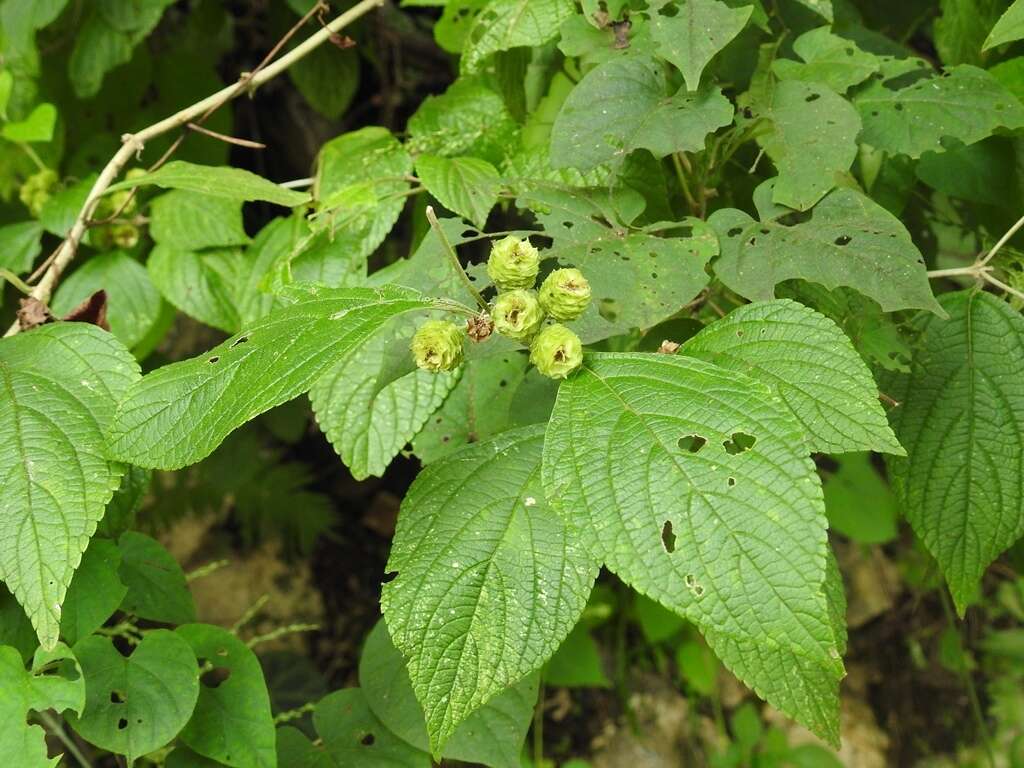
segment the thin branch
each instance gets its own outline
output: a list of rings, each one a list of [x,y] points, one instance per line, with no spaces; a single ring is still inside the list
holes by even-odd
[[[297,189],[306,188],[310,186],[314,183],[314,179],[311,177],[306,178],[297,179],[280,183],[279,186],[288,189]]]
[[[32,297],[45,303],[49,301],[58,279],[73,259],[99,200],[133,156],[142,152],[147,142],[192,122],[202,122],[204,115],[246,91],[250,92],[272,79],[306,56],[344,27],[383,4],[386,0],[362,0],[301,43],[254,74],[243,76],[239,81],[184,109],[135,133],[122,135],[122,146],[102,170],[90,191],[68,235],[56,253],[52,263],[32,291]],[[20,324],[16,321],[7,331],[6,337],[20,332]],[[283,43],[279,43],[271,53],[275,53]]]
[[[223,134],[204,127],[198,123],[190,122],[186,126],[191,130],[227,143],[243,147],[255,149],[265,149],[266,145],[260,142],[243,139]]]
[[[954,277],[958,276],[980,278],[986,272],[991,271],[992,267],[983,266],[978,262],[967,267],[963,267],[934,270],[929,270],[926,275],[930,278],[934,278]]]
[[[427,206],[425,212],[427,219],[441,241],[442,247],[465,286],[477,303],[481,310],[486,312],[489,308],[487,303],[469,278],[462,266],[455,251],[440,225],[432,206]]]
[[[1024,225],[1024,216],[1022,216],[999,240],[979,263],[979,266],[985,266],[1002,248]]]
[[[997,279],[988,273],[983,273],[983,279],[990,284],[1014,296],[1019,299],[1024,300],[1024,292],[1012,287],[1005,283]]]
[[[92,768],[92,764],[88,758],[84,755],[72,738],[69,737],[60,723],[47,711],[38,711],[37,714],[46,729],[60,740],[67,749],[70,754],[73,755],[82,768]]]

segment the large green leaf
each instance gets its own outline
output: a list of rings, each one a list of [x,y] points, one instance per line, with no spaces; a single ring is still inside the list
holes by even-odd
[[[916,158],[926,151],[942,151],[946,139],[971,144],[990,135],[999,128],[1014,129],[1024,126],[1024,106],[988,72],[968,64],[947,69],[945,75],[920,78],[903,87],[898,87],[897,77],[873,81],[856,95],[854,101],[861,114],[864,128],[860,141],[875,148]]]
[[[123,251],[112,251],[92,256],[61,283],[51,303],[51,308],[56,315],[63,316],[95,292],[102,289],[107,294],[107,319],[112,333],[127,347],[133,348],[141,341],[157,322],[161,308],[160,294],[154,286],[144,266]]]
[[[989,564],[1024,533],[1024,481],[1021,469],[1024,458],[1024,322],[1018,312],[991,294],[972,290],[944,295],[939,298],[950,319],[921,316],[916,323],[921,334],[909,375],[884,382],[901,404],[889,412],[897,435],[908,451],[906,460],[891,460],[895,486],[911,525],[937,560],[961,615],[978,593],[979,580]]]
[[[1024,0],[1016,0],[999,19],[984,42],[983,51],[988,49],[1024,38]]]
[[[186,251],[160,244],[151,251],[147,264],[148,273],[152,283],[171,304],[197,320],[230,333],[236,331],[241,325],[235,293],[247,266],[240,251],[233,249],[216,249],[199,252]]]
[[[190,719],[199,694],[199,669],[196,658],[186,641],[166,629],[149,632],[126,658],[114,645],[110,638],[94,635],[83,639],[73,647],[81,667],[86,691],[85,707],[80,716],[69,716],[68,721],[74,730],[91,744],[126,756],[129,766],[141,756],[167,744]]]
[[[70,645],[91,634],[113,615],[120,605],[127,591],[118,574],[121,556],[116,544],[108,539],[97,537],[92,539],[84,554],[67,592],[62,612],[60,626],[62,636]]]
[[[210,454],[230,432],[256,416],[303,393],[345,355],[354,351],[388,320],[404,312],[435,307],[433,302],[408,289],[385,286],[375,289],[331,289],[311,288],[294,304],[278,309],[199,357],[165,366],[145,376],[121,399],[110,433],[110,452],[138,466],[171,469],[193,463]]]
[[[538,691],[538,674],[532,674],[493,698],[474,712],[457,728],[442,750],[443,758],[483,764],[495,768],[520,768],[519,755],[531,721]],[[359,661],[359,680],[369,707],[387,729],[412,746],[425,752],[430,749],[423,709],[416,699],[404,659],[391,640],[385,622],[380,620],[366,639]]]
[[[870,371],[849,340],[833,321],[809,308],[788,299],[744,305],[707,327],[682,345],[680,353],[701,358],[720,367],[741,372],[770,386],[801,425],[807,438],[807,448],[812,452],[835,453],[871,450],[900,454],[904,453],[892,432],[878,398],[878,390]]]
[[[250,241],[243,226],[241,201],[213,195],[207,195],[188,190],[176,189],[155,198],[150,205],[150,234],[157,243],[179,250],[194,251],[206,248],[245,245]]]
[[[473,21],[469,28],[461,60],[461,67],[464,72],[473,72],[480,69],[488,57],[495,53],[523,46],[538,47],[557,36],[560,25],[576,12],[574,0],[489,0]]]
[[[772,197],[775,203],[801,211],[808,210],[826,195],[848,171],[857,155],[857,137],[861,130],[861,120],[855,108],[844,98],[819,82],[781,81],[773,91],[768,107],[762,116],[770,122],[771,130],[758,139],[779,170]]]
[[[709,222],[719,234],[723,255],[714,263],[715,272],[727,287],[752,300],[773,299],[776,284],[799,277],[831,289],[840,286],[853,288],[878,302],[885,312],[908,308],[939,309],[930,289],[923,258],[901,222],[865,195],[844,187],[831,192],[811,212],[810,219],[788,226],[783,218],[769,218],[759,222],[737,209],[722,209],[711,216]]]
[[[693,92],[699,87],[702,73],[712,58],[743,30],[751,16],[752,6],[733,8],[718,0],[652,0],[649,4],[650,33],[656,44],[656,52],[676,66],[683,74],[687,87]]]
[[[862,82],[880,69],[878,57],[861,49],[855,42],[833,34],[828,26],[806,32],[793,42],[793,51],[804,61],[800,62],[789,59],[776,59],[772,65],[772,70],[780,79],[823,83],[837,93],[845,93],[849,88]]]
[[[26,723],[31,712],[52,710],[81,712],[85,704],[85,683],[74,656],[66,646],[60,644],[52,652],[36,651],[31,670],[26,670],[19,652],[11,646],[0,646],[0,720],[5,724],[0,730],[0,753],[9,764],[18,768],[55,768],[61,761],[61,757],[48,758],[47,754],[46,733],[41,726]],[[47,674],[46,668],[53,663],[64,661],[61,674]],[[66,668],[73,665],[74,672]]]
[[[25,609],[44,648],[51,649],[58,640],[61,606],[75,570],[106,505],[119,484],[124,466],[109,461],[104,433],[113,419],[115,404],[140,374],[132,356],[113,336],[90,324],[63,323],[48,325],[0,341],[0,432],[8,437],[0,443],[0,576]]]
[[[545,663],[578,620],[597,573],[597,564],[548,506],[540,482],[540,464],[544,435],[542,427],[525,427],[469,447],[423,469],[405,497],[387,568],[399,575],[384,586],[381,602],[391,637],[406,658],[413,688],[424,709],[431,748],[437,757],[456,729],[471,713]]]
[[[416,172],[427,191],[451,211],[465,218],[479,227],[483,227],[490,211],[496,203],[501,189],[501,180],[497,170],[487,161],[473,157],[460,157],[448,158],[431,155],[420,155],[416,160]]]
[[[826,573],[827,527],[819,480],[807,453],[802,428],[767,386],[736,372],[690,358],[660,354],[610,353],[588,356],[580,372],[563,383],[545,436],[543,474],[545,491],[559,513],[591,552],[627,583],[694,622],[723,662],[762,697],[828,740],[838,743],[838,682],[844,671],[823,588]]]
[[[208,166],[175,160],[167,163],[154,172],[124,180],[109,187],[107,193],[147,185],[154,185],[162,188],[184,190],[237,201],[247,201],[262,200],[288,207],[293,207],[309,202],[309,195],[284,188],[264,178],[243,169],[224,166]]]
[[[260,663],[255,654],[236,636],[222,628],[205,624],[187,624],[176,629],[175,634],[187,641],[201,666],[209,665],[200,678],[199,694],[191,718],[180,734],[180,739],[197,753],[226,765],[238,768],[276,768],[275,734],[269,696]]]
[[[933,40],[941,61],[944,65],[971,64],[981,66],[984,62],[983,46],[990,31],[998,21],[1002,12],[1006,8],[1007,0],[940,0],[941,16],[935,20],[933,27]]]
[[[733,106],[719,88],[708,87],[690,94],[684,86],[674,96],[668,96],[664,67],[648,55],[610,61],[590,71],[570,93],[556,119],[551,134],[550,156],[554,167],[573,167],[586,172],[606,162],[622,159],[637,148],[648,148],[657,158],[678,151],[700,151],[704,149],[706,136],[733,121]]]

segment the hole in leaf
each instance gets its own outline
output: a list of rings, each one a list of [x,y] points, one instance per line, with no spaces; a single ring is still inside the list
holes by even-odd
[[[727,236],[731,237],[735,237],[741,234],[743,230],[739,227],[735,227],[727,230]]]
[[[677,443],[679,448],[690,453],[698,453],[707,443],[706,438],[695,434],[691,434],[680,438]]]
[[[821,98],[820,94],[813,93],[808,95],[805,99],[805,103],[812,103],[816,101]]]
[[[121,704],[125,703],[125,697],[123,692],[116,690],[112,690],[110,694],[110,699],[111,703]]]
[[[224,667],[216,667],[202,674],[200,680],[203,685],[208,688],[215,689],[225,682],[230,676],[231,670]]]
[[[363,746],[372,746],[375,742],[375,738],[372,733],[368,733],[363,736],[360,742]]]
[[[208,363],[214,364],[218,362],[219,362],[219,356],[214,356],[208,359]]]
[[[249,339],[248,336],[241,336],[233,342],[230,346],[231,349],[241,344],[247,343]]]
[[[845,235],[841,235],[835,239],[834,243],[838,246],[845,246],[849,244],[852,240],[851,236]]]
[[[666,520],[664,523],[661,535],[663,545],[667,553],[672,554],[675,549],[675,545],[676,537],[673,532],[672,524],[670,520]]]
[[[118,730],[123,730],[127,728],[128,724],[128,720],[124,718],[120,718],[117,725]]]
[[[729,487],[734,487],[736,484],[736,480],[735,478],[730,476],[727,480],[727,483]]]
[[[749,450],[756,444],[756,437],[740,432],[736,432],[727,440],[722,443],[727,453],[731,455],[737,455],[745,452]]]
[[[598,308],[598,312],[601,317],[610,322],[615,322],[619,315],[619,303],[614,299],[608,298],[604,298],[599,301]]]

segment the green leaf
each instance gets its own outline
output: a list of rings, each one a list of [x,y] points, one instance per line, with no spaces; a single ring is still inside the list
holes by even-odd
[[[161,296],[151,281],[146,269],[124,251],[111,251],[90,257],[61,283],[51,303],[51,308],[58,317],[65,315],[99,289],[107,293],[107,319],[112,333],[128,348],[133,348],[144,338],[158,320],[161,307]]]
[[[337,120],[350,105],[359,85],[360,79],[359,54],[354,50],[341,50],[333,45],[322,45],[288,69],[289,76],[307,102],[318,112],[330,120]]]
[[[168,630],[155,630],[147,633],[127,658],[115,647],[111,639],[95,635],[82,640],[73,647],[82,669],[86,692],[85,706],[80,716],[68,716],[68,722],[79,735],[95,746],[126,756],[129,766],[141,756],[166,745],[190,719],[199,694],[199,670],[196,659],[187,642]]]
[[[494,697],[482,707],[473,712],[455,731],[443,749],[443,758],[473,763],[480,763],[497,768],[519,768],[519,755],[529,727],[538,692],[538,678],[535,673]],[[359,679],[368,705],[386,728],[410,745],[425,752],[429,749],[427,729],[422,707],[416,699],[404,659],[392,642],[384,620],[378,622],[365,641],[359,664]]]
[[[275,732],[269,696],[260,663],[255,654],[236,636],[224,629],[206,624],[187,624],[176,629],[175,634],[186,641],[202,667],[206,661],[211,667],[200,676],[199,694],[192,716],[179,735],[182,742],[201,755],[235,768],[276,768]]]
[[[150,234],[157,243],[179,250],[196,251],[206,248],[245,245],[250,241],[243,226],[241,201],[178,189],[156,197],[150,204]]]
[[[946,579],[960,615],[977,595],[980,579],[988,565],[1024,533],[1024,493],[1020,467],[1024,457],[1024,322],[1019,313],[994,295],[973,290],[942,295],[939,302],[949,315],[949,320],[919,316],[916,325],[920,335],[909,375],[883,382],[901,405],[890,412],[895,432],[908,451],[907,459],[890,461],[895,488],[912,527],[935,558]]]
[[[236,201],[248,201],[261,200],[287,207],[299,206],[309,202],[309,195],[284,188],[264,178],[245,170],[231,167],[198,165],[184,161],[175,160],[167,163],[154,172],[122,181],[109,187],[107,193],[147,185],[153,185],[167,189],[179,189]]]
[[[501,162],[514,142],[518,128],[501,96],[476,77],[459,77],[443,94],[427,96],[408,121],[408,148],[410,152],[446,156],[467,155],[482,158],[493,164]]]
[[[0,267],[5,268],[19,275],[28,272],[41,251],[41,239],[44,230],[39,221],[30,221],[13,223],[0,227]]]
[[[32,711],[40,712],[49,710],[81,712],[85,704],[85,684],[74,656],[66,646],[59,643],[52,652],[36,651],[31,671],[25,669],[20,653],[11,646],[0,646],[0,720],[5,724],[0,730],[0,752],[11,765],[20,768],[53,768],[61,761],[61,757],[49,758],[47,754],[46,733],[40,725],[28,725],[27,720]],[[65,660],[75,667],[74,676],[64,666],[59,674],[46,673],[46,668],[53,663]]]
[[[8,116],[7,110],[14,84],[14,78],[11,72],[7,69],[0,71],[0,118],[7,120]]]
[[[1024,39],[1024,0],[1016,0],[999,19],[984,42],[983,51],[994,47],[1018,40]]]
[[[512,426],[512,412],[513,400],[527,371],[527,356],[520,353],[511,353],[504,355],[487,357],[468,361],[459,380],[440,408],[413,439],[414,452],[424,464],[429,464],[454,452],[469,444],[488,439]]]
[[[784,224],[785,219],[767,219],[759,222],[736,209],[722,209],[711,216],[709,222],[719,234],[723,255],[714,263],[715,272],[726,286],[752,301],[773,299],[776,284],[795,278],[801,278],[831,288],[848,286],[877,301],[884,311],[912,308],[940,311],[929,286],[923,258],[901,222],[869,198],[853,190],[844,188],[830,192],[812,211],[809,220],[790,225]]]
[[[539,481],[543,428],[525,427],[469,447],[427,467],[419,475],[404,499],[387,567],[399,575],[383,587],[381,604],[392,638],[405,657],[416,696],[424,708],[432,753],[438,755],[459,724],[494,696],[545,664],[580,616],[597,573],[597,564],[549,509]]]
[[[34,629],[20,604],[1,582],[0,584],[0,646],[7,645],[17,649],[26,663],[40,645]]]
[[[5,123],[0,131],[0,135],[11,142],[44,143],[52,140],[57,118],[57,110],[52,104],[44,103],[36,106],[26,119],[21,121]]]
[[[123,611],[147,620],[177,624],[195,621],[196,615],[195,605],[184,574],[178,562],[159,542],[144,534],[134,531],[127,531],[118,539],[121,561],[118,571],[119,578],[128,589],[120,606]]]
[[[568,635],[545,667],[544,680],[546,685],[565,687],[611,687],[604,670],[600,652],[596,642],[585,626],[577,626]]]
[[[778,169],[779,174],[774,187],[773,202],[800,211],[809,210],[836,185],[849,170],[858,153],[857,137],[861,130],[861,121],[856,109],[843,97],[819,83],[784,80],[773,91],[769,107],[762,116],[770,120],[771,131],[758,138],[761,144]]]
[[[803,428],[810,452],[835,453],[870,450],[905,455],[892,432],[878,398],[878,389],[867,366],[844,334],[831,320],[809,308],[787,299],[742,306],[709,326],[683,344],[680,352],[747,375],[771,387]]]
[[[411,186],[405,178],[413,171],[413,161],[401,143],[385,128],[371,126],[341,135],[324,144],[319,153],[314,191],[321,212],[317,220],[334,233],[349,233],[358,242],[357,249],[362,256],[369,255],[382,242],[397,220],[405,204],[405,194]]]
[[[719,88],[708,87],[696,93],[688,93],[684,87],[671,97],[667,96],[664,68],[648,55],[610,61],[590,71],[570,93],[556,119],[551,134],[551,160],[554,167],[574,167],[586,172],[606,162],[622,159],[636,148],[647,148],[658,158],[678,151],[703,151],[707,135],[732,122],[734,108]]]
[[[828,22],[833,22],[833,0],[795,0],[795,1],[826,19]]]
[[[934,44],[944,65],[967,64],[982,65],[984,60],[983,46],[990,31],[997,22],[1001,13],[1006,7],[1006,0],[941,0],[942,15],[935,20],[933,27]]]
[[[96,174],[91,174],[76,183],[54,193],[44,205],[40,214],[40,222],[46,231],[63,239],[69,232],[79,212],[83,207],[90,191],[97,178]]]
[[[543,463],[544,488],[558,512],[603,564],[632,586],[697,624],[711,647],[733,673],[774,706],[831,741],[838,743],[838,683],[843,671],[823,587],[828,549],[825,514],[818,477],[807,454],[801,427],[767,387],[739,373],[686,357],[639,353],[590,355],[579,373],[562,383],[546,434]]]
[[[407,360],[412,356],[408,346],[416,325],[400,318],[376,333],[358,350],[344,358],[313,384],[310,397],[318,424],[356,479],[382,475],[392,460],[419,431],[430,416],[441,404],[459,377],[457,372],[437,374],[415,369],[390,381],[381,381],[388,371],[389,354],[394,353]]]
[[[1016,149],[1015,140],[999,137],[992,137],[970,145],[956,148],[941,153],[927,152],[922,156],[915,169],[918,178],[932,188],[958,199],[1006,208],[1016,212],[1021,205],[1021,195],[1015,174],[1007,174],[1007,169],[1014,167],[1016,162]]]
[[[234,293],[247,269],[240,251],[233,249],[215,249],[199,253],[175,249],[161,244],[151,250],[147,265],[148,273],[152,283],[168,301],[187,314],[211,326],[232,333],[240,327],[241,323]]]
[[[539,47],[556,37],[561,24],[576,12],[574,0],[489,0],[473,21],[468,31],[460,65],[463,72],[474,72],[480,70],[486,59],[495,53],[517,47]]]
[[[880,63],[878,57],[861,49],[854,41],[833,34],[827,25],[804,33],[793,44],[793,51],[804,61],[800,62],[789,59],[777,59],[772,64],[772,71],[782,80],[793,80],[822,83],[839,94],[845,93],[850,87],[860,84],[880,69]]]
[[[489,212],[497,202],[502,183],[497,170],[487,161],[472,157],[447,158],[431,155],[420,155],[416,160],[416,172],[428,192],[451,211],[465,218],[481,228],[485,225]]]
[[[838,532],[861,544],[883,544],[895,539],[898,534],[899,507],[892,491],[873,466],[870,454],[854,453],[839,458],[839,469],[825,480],[823,488],[830,529]]]
[[[553,238],[553,246],[544,254],[557,259],[559,266],[577,267],[585,273],[592,287],[593,301],[575,327],[585,344],[637,328],[648,328],[673,315],[695,297],[708,282],[705,265],[718,251],[717,236],[707,223],[689,217],[665,230],[666,237],[629,229],[619,223],[621,216],[611,207],[607,189],[581,189],[569,190],[538,186],[522,193],[516,204],[535,210],[546,236]]]
[[[204,459],[232,430],[264,412],[307,391],[315,381],[341,359],[359,347],[384,323],[403,312],[433,308],[433,303],[414,292],[388,285],[375,289],[311,289],[293,304],[275,311],[199,357],[165,366],[147,375],[122,398],[110,434],[110,452],[142,467],[173,469]]]
[[[750,18],[753,9],[750,5],[734,9],[717,0],[651,0],[648,7],[651,35],[656,43],[656,52],[678,68],[682,73],[688,88],[693,92],[698,89],[703,71],[712,58],[742,31]]]
[[[117,575],[122,556],[116,545],[108,539],[93,538],[85,552],[67,592],[62,612],[60,626],[61,634],[70,645],[90,635],[110,618],[119,607],[128,590]]]
[[[113,336],[90,324],[66,323],[47,325],[0,341],[0,433],[9,437],[0,444],[0,477],[5,478],[0,491],[0,577],[26,610],[44,648],[52,650],[58,638],[61,607],[72,576],[109,499],[118,486],[124,467],[109,461],[104,433],[113,418],[115,403],[139,376],[135,360]]]
[[[955,140],[969,145],[990,135],[999,128],[1014,129],[1024,126],[1024,106],[988,72],[969,65],[961,65],[947,69],[943,76],[925,77],[903,87],[897,87],[897,78],[873,81],[853,99],[862,116],[864,129],[859,141],[878,149],[917,158],[927,151],[943,151],[945,140]]]
[[[129,466],[122,479],[120,486],[107,506],[102,519],[97,528],[97,535],[115,539],[135,524],[137,510],[141,505],[150,486],[152,475],[151,470]]]

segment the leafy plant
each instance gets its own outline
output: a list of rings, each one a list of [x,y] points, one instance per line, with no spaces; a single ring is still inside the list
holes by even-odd
[[[939,568],[960,618],[982,597],[986,569],[1024,534],[1024,281],[1014,247],[1024,203],[1016,186],[992,193],[1007,156],[1016,165],[1024,122],[1024,3],[1000,4],[983,31],[947,2],[933,32],[943,66],[906,44],[914,36],[873,24],[870,2],[703,0],[456,0],[403,4],[444,7],[431,29],[457,72],[445,91],[422,99],[402,130],[357,126],[320,146],[311,178],[281,183],[178,146],[185,135],[251,150],[260,143],[231,137],[222,107],[288,71],[310,107],[335,120],[358,98],[359,53],[371,35],[359,26],[380,1],[361,0],[327,22],[325,2],[280,4],[291,29],[265,60],[210,96],[215,61],[195,53],[224,20],[216,3],[2,1],[0,274],[20,298],[0,350],[0,582],[0,705],[12,726],[0,739],[18,766],[54,765],[30,711],[82,761],[53,709],[82,741],[134,764],[258,766],[358,765],[427,766],[444,758],[517,766],[543,671],[562,684],[608,685],[584,615],[602,568],[643,596],[639,625],[652,644],[690,629],[671,654],[691,692],[711,695],[718,662],[767,703],[838,747],[847,603],[828,528],[865,543],[894,540],[898,507]],[[230,495],[246,539],[283,529],[300,555],[332,520],[315,474],[278,452],[263,453],[236,430],[264,415],[272,432],[275,408],[308,394],[316,422],[355,479],[381,475],[403,454],[424,464],[402,500],[380,603],[384,619],[369,636],[355,686],[311,704],[312,730],[277,726],[259,660],[237,632],[199,622],[185,572],[133,519],[151,472],[203,467],[186,485],[190,508]],[[749,704],[731,714],[732,749],[721,764],[810,764],[818,754],[776,739]],[[180,61],[194,54],[200,92],[157,73],[158,103],[146,102],[149,43],[159,24],[177,29]],[[207,350],[189,358],[166,345],[176,320],[209,326]],[[378,23],[409,24],[435,11],[387,9]],[[878,519],[861,520],[848,498],[871,491]],[[44,52],[63,34],[74,39],[59,68]],[[843,453],[824,490],[816,462]],[[866,452],[884,454],[892,497]],[[319,20],[320,28],[298,45],[293,34]],[[86,137],[97,121],[119,133]],[[132,97],[148,107],[129,119]]]

